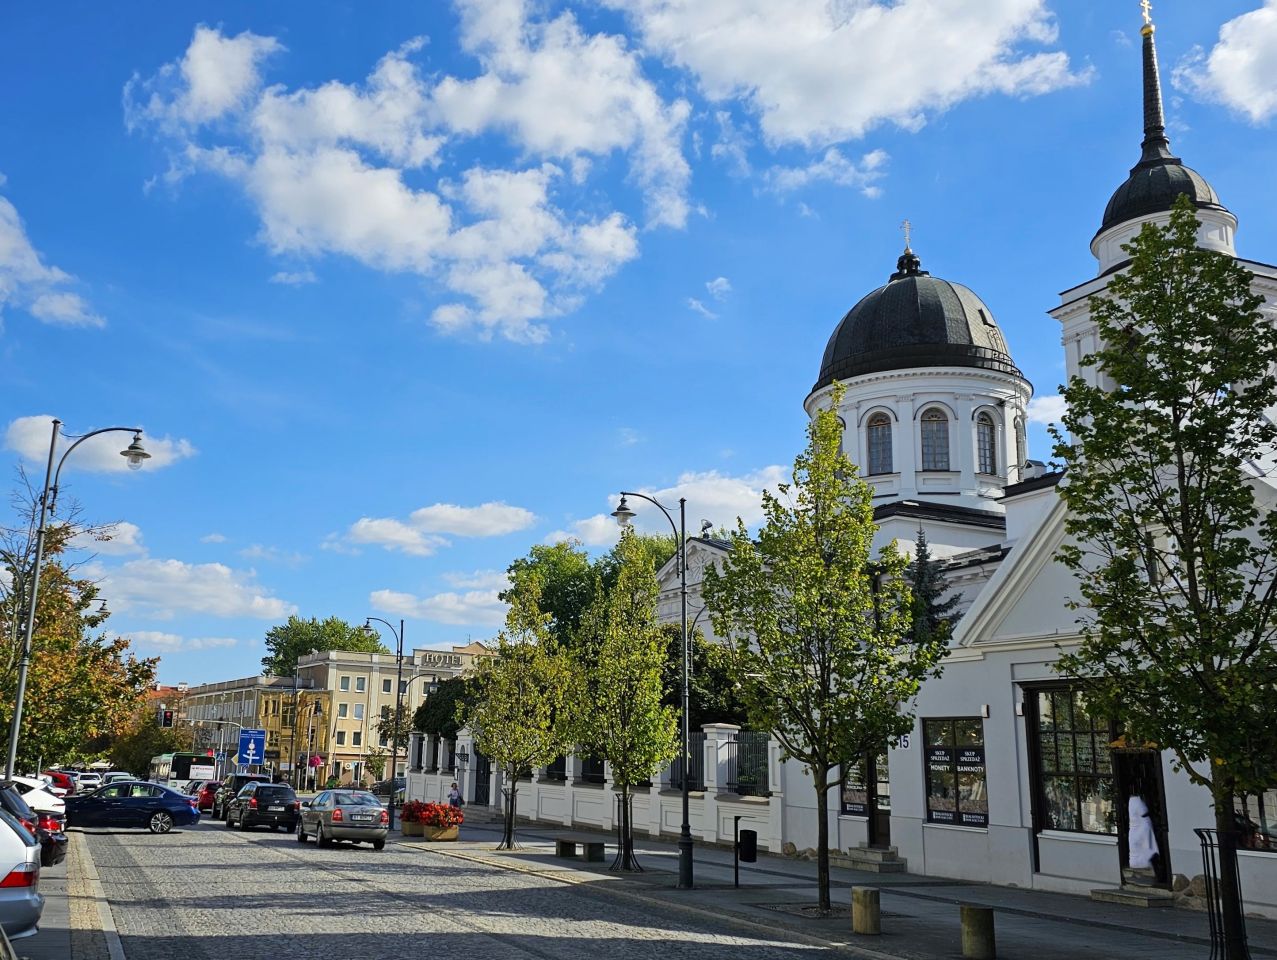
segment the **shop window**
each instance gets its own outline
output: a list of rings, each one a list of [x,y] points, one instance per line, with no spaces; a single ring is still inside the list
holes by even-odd
[[[993,419],[988,413],[981,413],[976,421],[978,464],[978,472],[991,475],[996,475],[998,471],[998,465],[996,449],[996,429]]]
[[[1240,835],[1239,846],[1245,849],[1277,852],[1277,785],[1261,793],[1238,795],[1234,800],[1234,812],[1237,828]]]
[[[1112,721],[1092,711],[1084,690],[1077,686],[1030,691],[1034,715],[1030,728],[1037,759],[1034,768],[1036,794],[1039,802],[1039,826],[1044,829],[1110,835],[1117,834],[1117,815],[1110,744],[1114,735]]]
[[[868,470],[869,475],[889,474],[893,472],[892,437],[891,419],[886,414],[880,413],[875,415],[869,420],[867,428]]]
[[[926,748],[927,822],[980,827],[988,826],[988,809],[982,721],[978,718],[925,719],[923,725]]]
[[[930,408],[921,417],[922,471],[946,471],[950,470],[949,453],[949,439],[948,420],[944,412],[936,408]]]

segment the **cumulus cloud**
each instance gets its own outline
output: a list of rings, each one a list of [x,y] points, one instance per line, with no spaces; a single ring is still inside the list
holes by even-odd
[[[1243,115],[1256,124],[1270,120],[1277,112],[1277,88],[1272,80],[1277,74],[1277,0],[1268,0],[1260,8],[1241,15],[1223,24],[1216,44],[1208,53],[1197,47],[1173,70],[1173,81],[1176,87],[1190,92],[1202,99],[1223,104]]]
[[[31,242],[16,208],[5,197],[0,197],[0,318],[8,305],[25,308],[37,319],[48,325],[71,327],[102,327],[106,321],[93,311],[81,296],[65,288],[75,282],[73,277],[57,267],[46,264]]]
[[[128,470],[127,459],[119,454],[131,443],[127,433],[108,433],[86,440],[67,461],[67,470],[85,470],[95,472],[122,472]],[[53,418],[47,414],[17,418],[9,423],[5,436],[5,447],[17,453],[30,463],[42,463],[47,459]],[[163,468],[195,454],[196,450],[189,440],[150,436],[143,432],[142,443],[151,457],[143,463],[143,471]],[[70,441],[63,440],[60,449],[64,450]]]
[[[439,503],[416,510],[410,516],[410,522],[416,529],[430,533],[450,534],[467,537],[499,536],[526,529],[535,522],[535,515],[526,509],[501,502],[488,502],[475,507],[465,507],[453,504]]]
[[[117,556],[145,553],[141,531],[137,525],[126,521],[121,521],[100,529],[94,533],[81,532],[71,539],[70,545],[74,548],[104,555]]]
[[[308,558],[299,552],[284,550],[278,547],[259,544],[253,544],[239,551],[239,555],[245,559],[256,560],[293,567],[301,566]]]
[[[705,285],[707,290],[714,299],[720,301],[724,300],[731,291],[732,287],[730,281],[725,277],[721,276],[709,281]]]
[[[1087,74],[1072,71],[1065,52],[1027,48],[1055,44],[1057,29],[1043,0],[746,0],[606,0],[605,4],[627,14],[637,26],[648,49],[694,74],[706,96],[715,101],[745,99],[757,116],[765,139],[772,144],[822,145],[858,137],[884,122],[915,130],[928,118],[964,100],[993,93],[1027,97],[1086,81]]]
[[[141,630],[130,632],[122,635],[134,642],[139,648],[156,650],[169,653],[197,650],[226,648],[236,646],[239,642],[237,638],[219,637],[200,637],[188,639],[180,635],[166,632]]]
[[[370,518],[364,517],[353,523],[346,534],[351,543],[377,545],[389,550],[394,550],[415,556],[429,556],[434,554],[439,547],[447,545],[447,541],[442,538],[428,535],[392,518]]]
[[[170,619],[178,613],[199,613],[222,617],[248,617],[256,619],[281,619],[299,611],[295,605],[271,595],[270,591],[256,583],[255,573],[237,570],[219,563],[192,564],[174,559],[137,559],[109,569],[92,564],[91,574],[101,581],[103,594],[109,598],[113,609],[123,613],[131,612],[156,619]]]
[[[370,604],[378,611],[410,618],[460,626],[498,627],[504,623],[506,605],[499,600],[495,588],[462,592],[448,591],[424,597],[390,590],[377,590],[370,593]]]
[[[200,538],[200,543],[213,544],[218,544],[226,542],[227,537],[221,533],[213,532]]]
[[[452,572],[443,574],[443,579],[451,586],[461,589],[499,591],[503,591],[509,587],[508,577],[505,571],[495,570],[480,570],[467,573]]]
[[[798,190],[816,182],[824,182],[856,188],[866,197],[876,198],[881,192],[877,183],[884,175],[889,155],[881,149],[871,151],[856,161],[847,159],[839,149],[831,147],[818,159],[801,167],[773,167],[768,171],[767,179],[773,189],[782,193]]]
[[[1048,395],[1034,398],[1028,403],[1027,414],[1029,422],[1045,425],[1061,422],[1067,409],[1066,403],[1063,397],[1059,395]]]

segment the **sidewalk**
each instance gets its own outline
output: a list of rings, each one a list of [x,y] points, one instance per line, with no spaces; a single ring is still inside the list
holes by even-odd
[[[62,864],[41,869],[40,890],[46,899],[38,934],[12,944],[20,960],[112,960],[103,931],[96,886],[96,874],[83,834],[71,830],[68,854]]]
[[[552,838],[563,831],[544,824],[520,824],[516,836],[524,849],[511,853],[493,852],[501,834],[498,823],[466,823],[459,844],[428,844],[410,839],[402,842],[444,854],[473,858],[571,883],[584,883],[603,894],[647,901],[663,910],[694,913],[764,931],[787,930],[799,942],[834,946],[854,955],[889,960],[923,960],[960,956],[959,904],[971,903],[994,908],[998,956],[1004,960],[1076,960],[1077,956],[1157,960],[1199,960],[1210,955],[1207,915],[1182,909],[1146,909],[1094,902],[1084,897],[903,874],[877,874],[830,867],[835,917],[816,918],[815,862],[761,854],[757,863],[740,865],[740,889],[733,888],[732,851],[698,844],[695,851],[695,890],[677,890],[677,851],[673,841],[635,838],[644,873],[623,875],[607,870],[615,847],[609,843],[607,863],[595,863],[555,858]],[[882,935],[874,938],[850,934],[850,887],[873,886],[880,890]],[[1254,959],[1277,958],[1277,921],[1248,918],[1249,946]]]

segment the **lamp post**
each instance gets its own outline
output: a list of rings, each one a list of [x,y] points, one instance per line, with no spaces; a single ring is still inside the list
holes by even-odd
[[[690,826],[690,786],[689,782],[690,740],[690,699],[689,688],[690,658],[687,615],[687,570],[685,512],[686,498],[679,498],[679,524],[675,524],[673,516],[659,501],[641,493],[622,491],[620,502],[612,515],[623,528],[628,527],[635,514],[628,506],[627,497],[635,496],[658,507],[670,523],[676,538],[680,575],[680,606],[682,662],[681,693],[682,723],[682,782],[681,786],[682,818],[678,843],[679,859],[679,873],[678,886],[681,890],[693,888],[693,842]]]
[[[398,633],[390,622],[378,617],[366,617],[365,629],[371,632],[374,628],[370,625],[374,620],[386,626],[396,638],[396,675],[395,704],[392,731],[390,777],[391,783],[390,800],[388,806],[388,828],[394,830],[397,794],[394,784],[397,773],[397,764],[398,742],[402,704],[402,669],[404,634],[404,620],[400,620]]]
[[[35,556],[30,577],[26,623],[18,672],[16,696],[9,734],[6,768],[6,778],[11,779],[14,774],[31,653],[40,575],[47,529],[47,518],[55,506],[61,469],[72,452],[88,439],[105,433],[118,432],[133,433],[133,440],[120,454],[125,457],[130,469],[139,469],[150,456],[141,445],[141,427],[112,427],[99,429],[77,437],[55,464],[61,420],[53,419],[44,487],[40,499],[40,508],[36,539]]]

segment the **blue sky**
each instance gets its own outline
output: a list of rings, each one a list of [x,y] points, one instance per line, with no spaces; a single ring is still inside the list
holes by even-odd
[[[992,308],[1047,420],[1063,369],[1057,326],[1045,313],[1060,291],[1095,274],[1088,247],[1108,196],[1139,157],[1139,6],[1017,0],[600,0],[580,3],[459,0],[452,4],[262,4],[78,3],[10,10],[0,44],[6,122],[0,126],[0,427],[5,468],[38,470],[52,415],[75,434],[106,425],[143,425],[156,458],[139,474],[121,470],[124,435],[69,460],[64,487],[94,522],[120,522],[117,538],[81,555],[115,612],[109,626],[161,661],[162,680],[201,682],[255,673],[265,630],[288,615],[407,618],[410,644],[439,646],[490,637],[500,623],[500,571],[534,544],[566,533],[605,547],[618,488],[689,497],[689,523],[756,518],[758,489],[778,479],[802,443],[803,403],[837,319],[894,268],[906,216],[925,269],[973,288]],[[1240,218],[1239,253],[1269,263],[1277,257],[1276,2],[1165,0],[1154,7],[1172,143]],[[1040,422],[1029,437],[1032,456],[1049,453]]]

